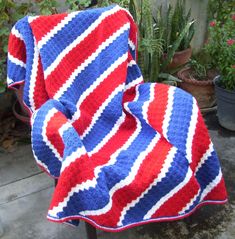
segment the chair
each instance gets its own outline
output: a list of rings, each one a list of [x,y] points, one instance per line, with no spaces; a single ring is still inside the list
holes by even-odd
[[[32,148],[36,161],[41,168],[52,177],[58,180],[48,212],[48,219],[55,222],[64,222],[77,225],[81,218],[93,226],[102,230],[114,232],[150,222],[177,220],[186,217],[202,205],[213,203],[226,203],[227,196],[219,162],[195,99],[190,95],[178,88],[158,83],[144,83],[140,70],[137,64],[137,31],[136,26],[130,14],[119,6],[115,5],[109,7],[49,16],[26,17],[17,22],[10,34],[8,62],[8,81],[9,87],[15,88],[24,83],[24,102],[31,115],[32,133]],[[89,238],[96,237],[93,229]]]

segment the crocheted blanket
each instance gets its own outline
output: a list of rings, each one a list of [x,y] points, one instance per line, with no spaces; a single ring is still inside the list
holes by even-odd
[[[163,221],[179,219],[189,215],[201,205],[211,203],[224,203],[228,200],[219,162],[195,99],[189,94],[178,88],[156,83],[144,83],[140,70],[136,62],[137,34],[136,26],[130,14],[116,5],[110,7],[48,16],[24,17],[12,29],[9,41],[8,68],[8,87],[17,88],[19,84],[24,84],[24,102],[31,114],[32,134],[32,148],[37,164],[51,176],[58,179],[48,213],[48,220],[76,224],[82,218],[98,228],[109,231],[118,231],[133,226],[154,221]]]

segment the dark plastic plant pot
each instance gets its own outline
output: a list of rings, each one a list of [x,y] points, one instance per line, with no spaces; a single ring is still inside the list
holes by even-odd
[[[216,76],[214,80],[216,97],[217,101],[217,114],[220,125],[227,129],[234,131],[235,131],[235,91],[231,91],[224,89],[223,88],[219,86],[220,76]]]

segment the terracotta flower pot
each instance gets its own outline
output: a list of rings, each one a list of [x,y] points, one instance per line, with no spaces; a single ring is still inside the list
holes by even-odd
[[[23,93],[24,85],[22,84],[23,85],[19,85],[19,88],[15,90],[16,95],[17,97],[17,101],[14,103],[13,108],[13,112],[16,118],[20,120],[25,123],[30,124],[30,117],[27,109],[23,101]]]
[[[192,47],[188,48],[182,51],[179,51],[175,53],[171,62],[167,67],[168,69],[172,69],[177,68],[180,66],[184,65],[184,64],[188,63],[192,55],[192,48],[190,48]],[[164,57],[166,57],[166,53],[165,52]]]
[[[215,99],[215,95],[213,79],[216,74],[217,73],[213,71],[209,72],[208,76],[208,80],[200,80],[200,81],[196,79],[192,76],[192,70],[190,67],[186,67],[181,70],[177,73],[178,76],[182,81],[179,85],[180,88],[188,92],[193,95],[196,99],[201,110],[202,109],[207,109],[215,106],[216,101]]]

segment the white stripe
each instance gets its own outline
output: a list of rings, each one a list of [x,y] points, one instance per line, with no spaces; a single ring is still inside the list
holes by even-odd
[[[40,50],[43,46],[44,45],[55,35],[66,25],[80,12],[73,12],[69,14],[68,15],[52,29],[38,42],[38,47]]]
[[[137,78],[138,79],[133,80],[127,84],[125,86],[125,91],[128,90],[133,87],[141,83],[143,83],[143,77],[141,76]]]
[[[55,99],[59,99],[62,95],[71,85],[75,79],[77,75],[83,71],[91,62],[95,60],[97,56],[119,36],[127,30],[129,29],[130,25],[129,23],[128,23],[123,26],[111,36],[107,39],[98,47],[96,51],[91,54],[80,66],[79,65],[75,71],[71,74],[69,78],[60,88],[56,93],[54,96]]]
[[[135,60],[131,60],[128,64],[128,67],[136,66],[137,65]]]
[[[193,98],[193,102],[192,113],[190,123],[188,130],[187,140],[186,145],[186,157],[190,164],[192,161],[192,147],[193,139],[195,132],[196,127],[198,119],[198,108],[197,103],[195,99],[196,98]]]
[[[130,47],[134,52],[135,48],[135,44],[134,46],[133,40],[132,42],[129,38],[128,40],[128,43]]]
[[[69,45],[61,52],[50,66],[44,71],[45,77],[46,78],[50,75],[52,71],[56,68],[62,59],[75,47],[92,32],[105,18],[115,13],[120,10],[120,8],[119,6],[115,6],[115,7],[108,11],[102,13],[100,17],[93,23],[79,36]]]
[[[96,167],[94,171],[94,177],[92,180],[88,180],[79,184],[78,184],[72,188],[71,189],[67,196],[63,199],[63,201],[58,204],[58,206],[52,208],[48,213],[52,216],[57,217],[57,213],[58,213],[64,210],[62,209],[67,206],[68,201],[69,201],[71,196],[75,193],[77,193],[80,191],[87,190],[92,187],[94,189],[97,184],[97,182],[98,176],[101,171],[103,167],[107,167],[112,165],[116,163],[118,155],[123,151],[127,149],[133,142],[141,131],[141,124],[138,119],[137,124],[137,128],[125,143],[124,145],[111,155],[110,159],[106,164]],[[129,108],[128,109],[128,104],[124,104],[125,109],[131,114],[131,112]],[[137,93],[134,100],[136,101],[139,97],[139,93],[137,89]]]
[[[35,91],[34,90],[35,88],[37,75],[39,62],[39,51],[36,44],[36,40],[34,37],[34,54],[32,66],[30,79],[29,92],[29,99],[30,105],[32,109],[33,112],[35,109],[34,95]]]
[[[191,197],[191,199],[186,205],[186,206],[181,209],[178,214],[180,215],[183,214],[188,210],[189,210],[189,209],[194,203],[200,194],[201,190],[199,189],[197,193],[197,195],[196,193],[192,199]]]
[[[8,52],[8,58],[11,62],[24,68],[26,68],[26,64],[22,61],[17,58],[16,58],[13,56]]]
[[[69,122],[73,122],[80,118],[80,107],[83,101],[99,86],[114,70],[120,65],[127,60],[128,53],[125,53],[120,57],[106,70],[92,83],[92,85],[83,92],[78,101],[76,104],[77,111],[76,111],[72,117],[71,121]]]
[[[15,83],[12,79],[7,76],[7,85],[9,86],[14,83]]]
[[[119,119],[116,122],[112,129],[102,140],[98,145],[96,145],[94,149],[91,150],[93,151],[88,152],[89,157],[90,157],[94,154],[98,152],[99,152],[99,151],[104,145],[108,143],[108,142],[117,132],[124,121],[125,120],[125,116],[124,112],[123,112]]]
[[[209,144],[209,146],[207,150],[202,157],[199,162],[195,170],[195,174],[194,172],[195,176],[198,171],[206,161],[212,154],[212,153],[214,150],[212,142]]]
[[[59,130],[59,134],[61,137],[62,139],[63,137],[64,132],[70,128],[71,127],[73,126],[69,123],[71,122],[67,122],[61,126]]]
[[[118,93],[123,91],[124,86],[124,82],[123,84],[121,84],[116,88],[115,89],[109,96],[102,104],[97,110],[93,116],[92,115],[92,120],[90,124],[85,130],[81,136],[82,141],[91,130],[97,121],[100,117],[102,113],[112,100]]]
[[[168,129],[171,118],[173,108],[174,96],[175,91],[175,87],[169,87],[168,92],[168,100],[166,109],[164,117],[162,129],[163,131],[163,135],[167,140],[168,138]]]
[[[146,214],[143,219],[146,220],[152,217],[152,216],[165,202],[171,198],[181,189],[187,184],[192,176],[192,171],[189,166],[188,169],[188,170],[186,175],[183,181],[180,183],[168,193],[165,195],[159,200],[157,202]]]
[[[80,214],[84,216],[89,215],[101,215],[107,213],[112,207],[112,202],[113,202],[112,198],[115,192],[122,188],[122,187],[127,186],[132,183],[132,182],[135,178],[138,172],[140,167],[144,160],[147,156],[153,149],[158,142],[160,138],[160,136],[158,133],[152,140],[148,146],[146,150],[141,152],[135,161],[129,173],[126,178],[122,179],[121,181],[117,183],[110,189],[109,194],[109,199],[110,199],[107,205],[106,204],[103,208],[96,210],[91,210],[81,211]]]
[[[217,186],[220,182],[222,178],[222,173],[220,168],[219,173],[213,181],[209,183],[205,189],[203,190],[200,198],[200,202],[203,201],[204,198]]]
[[[14,27],[16,26],[14,26],[11,31],[12,34],[16,37],[23,41],[24,41],[22,34]]]
[[[83,145],[82,147],[80,147],[75,151],[73,152],[62,161],[62,164],[60,173],[62,173],[66,168],[70,166],[70,164],[74,162],[81,157],[81,156],[86,155],[86,150]]]
[[[46,144],[51,150],[56,157],[59,161],[62,161],[62,159],[56,148],[55,148],[53,144],[52,145],[46,134],[46,131],[48,123],[53,116],[58,112],[57,109],[53,108],[50,110],[49,110],[45,118],[44,123],[42,129],[42,134],[43,140]]]
[[[168,153],[168,154],[163,165],[159,174],[158,176],[157,174],[155,179],[143,193],[142,191],[142,194],[131,202],[126,205],[123,209],[121,213],[121,215],[119,219],[118,226],[122,226],[123,225],[122,221],[123,221],[128,210],[138,204],[141,199],[142,198],[148,193],[151,188],[161,182],[164,177],[166,177],[166,175],[170,168],[175,156],[177,149],[174,147],[172,147]]]
[[[38,16],[28,16],[28,22],[31,23],[38,18],[40,17]]]

